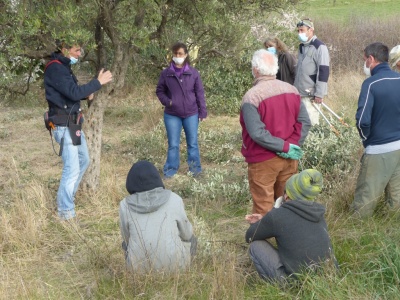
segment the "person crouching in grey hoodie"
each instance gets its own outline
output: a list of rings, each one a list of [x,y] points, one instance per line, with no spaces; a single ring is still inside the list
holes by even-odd
[[[123,240],[123,247],[126,252],[126,262],[128,270],[138,273],[148,273],[153,271],[171,273],[190,266],[191,256],[195,251],[196,239],[193,235],[193,230],[185,212],[183,201],[178,195],[169,190],[165,189],[158,171],[154,165],[147,161],[139,161],[133,165],[128,174],[126,182],[126,188],[130,195],[123,199],[120,203],[120,228]]]
[[[314,201],[315,197],[321,192],[323,179],[319,171],[312,169],[308,169],[294,175],[286,182],[285,192],[281,206],[275,204],[275,208],[264,216],[256,214],[246,216],[246,220],[251,224],[246,233],[246,240],[250,245],[249,254],[260,276],[266,280],[283,282],[288,276],[296,278],[296,274],[306,269],[317,270],[322,263],[331,262],[338,269],[338,265],[333,250],[324,216],[325,206]],[[273,238],[277,241],[277,248],[265,239]]]

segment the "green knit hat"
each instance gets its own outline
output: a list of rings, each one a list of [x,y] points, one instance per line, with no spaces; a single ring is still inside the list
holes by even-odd
[[[322,189],[323,179],[322,175],[319,171],[312,169],[307,169],[299,173],[294,175],[290,177],[286,183],[286,193],[290,199],[295,200],[312,200],[320,193]]]

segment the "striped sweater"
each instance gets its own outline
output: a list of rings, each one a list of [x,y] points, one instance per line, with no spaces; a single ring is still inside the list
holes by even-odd
[[[276,156],[276,152],[289,152],[289,144],[295,144],[301,146],[307,136],[311,123],[306,110],[295,87],[285,82],[275,79],[275,76],[261,76],[256,79],[253,87],[244,95],[241,106],[240,121],[242,128],[242,153],[248,163],[252,163],[261,162],[272,158]]]

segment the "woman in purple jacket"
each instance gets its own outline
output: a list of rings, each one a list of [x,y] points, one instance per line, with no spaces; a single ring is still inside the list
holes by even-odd
[[[167,159],[163,169],[164,177],[169,178],[175,175],[179,169],[180,161],[179,153],[180,141],[180,135],[183,127],[186,136],[188,157],[187,160],[189,166],[189,170],[194,176],[198,176],[202,171],[201,167],[198,143],[198,128],[199,122],[206,118],[207,112],[203,85],[198,71],[190,65],[188,50],[186,45],[182,43],[176,43],[171,48],[173,56],[169,67],[162,71],[160,77],[156,90],[157,97],[165,108],[164,113],[164,119],[168,140],[168,146]]]

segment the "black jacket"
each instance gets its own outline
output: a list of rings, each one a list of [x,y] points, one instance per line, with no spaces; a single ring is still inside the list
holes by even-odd
[[[296,75],[296,69],[297,63],[295,58],[291,53],[287,52],[280,52],[278,56],[278,62],[279,68],[276,77],[278,79],[293,85]]]
[[[49,117],[57,113],[62,114],[72,114],[78,111],[80,107],[80,101],[101,88],[101,85],[97,78],[93,79],[89,83],[79,86],[77,80],[70,67],[70,59],[59,53],[52,53],[51,60],[58,60],[48,65],[45,71],[44,77],[44,81],[46,100],[48,101],[50,110],[49,113]]]
[[[252,224],[246,233],[246,241],[249,242],[256,240],[264,240],[268,238],[275,237],[277,243],[279,256],[287,274],[297,273],[304,267],[332,258],[336,263],[333,252],[324,217],[325,210],[324,206],[315,202],[299,200],[293,200],[284,203],[280,208],[274,209],[265,215],[259,222]]]

